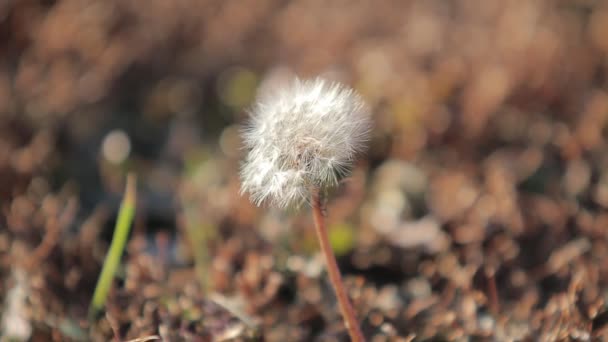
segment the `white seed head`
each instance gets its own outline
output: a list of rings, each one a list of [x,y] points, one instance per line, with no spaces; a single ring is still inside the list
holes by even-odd
[[[251,113],[250,121],[242,132],[247,155],[241,167],[242,192],[248,192],[253,202],[258,205],[267,201],[278,207],[297,205],[310,199],[311,191],[314,187],[324,188],[337,185],[340,179],[348,175],[357,155],[365,149],[371,126],[371,118],[362,98],[353,90],[338,83],[334,83],[318,78],[313,80],[302,80],[296,79],[287,86],[265,94],[259,98]]]

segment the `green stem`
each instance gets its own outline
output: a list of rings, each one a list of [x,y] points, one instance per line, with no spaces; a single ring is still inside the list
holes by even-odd
[[[89,310],[89,318],[93,318],[96,313],[104,307],[107,295],[112,285],[114,277],[122,256],[134,216],[136,204],[136,178],[134,174],[128,174],[127,179],[124,196],[120,208],[114,231],[113,238],[94,292],[91,304]]]

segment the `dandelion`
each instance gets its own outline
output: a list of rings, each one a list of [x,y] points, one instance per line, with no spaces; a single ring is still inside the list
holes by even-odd
[[[322,190],[335,186],[350,173],[357,155],[365,149],[371,125],[369,113],[361,97],[353,90],[343,85],[318,78],[313,80],[295,80],[286,87],[261,96],[251,113],[251,120],[243,131],[244,144],[248,154],[241,168],[242,192],[248,192],[252,201],[258,205],[267,202],[278,207],[298,206],[304,202],[311,203],[317,238],[327,263],[328,275],[336,293],[339,306],[352,341],[364,341],[363,337],[343,284],[338,266],[329,242],[323,214],[321,195]]]
[[[311,198],[311,191],[315,188],[326,188],[334,186],[349,173],[355,158],[366,146],[370,125],[370,120],[367,109],[359,95],[352,90],[338,83],[332,83],[318,78],[314,80],[295,80],[287,87],[263,96],[251,112],[251,119],[243,134],[245,147],[249,151],[241,170],[242,184],[242,192],[249,192],[252,201],[258,205],[266,201],[277,207],[297,206]]]

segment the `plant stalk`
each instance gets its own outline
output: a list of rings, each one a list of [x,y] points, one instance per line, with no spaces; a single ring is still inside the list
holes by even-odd
[[[93,296],[89,309],[89,318],[93,319],[95,314],[105,305],[107,295],[112,285],[114,277],[119,265],[131,227],[135,212],[136,200],[136,179],[135,174],[129,174],[127,178],[124,195],[119,211],[117,220],[110,247],[105,259]]]
[[[353,309],[346,292],[337,262],[329,241],[328,234],[323,213],[320,192],[318,188],[313,191],[312,198],[312,210],[316,233],[319,241],[320,247],[326,261],[328,274],[336,295],[340,311],[341,311],[347,329],[352,342],[363,342],[365,340],[361,331]]]

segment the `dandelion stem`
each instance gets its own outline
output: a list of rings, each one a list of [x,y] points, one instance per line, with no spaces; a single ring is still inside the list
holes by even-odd
[[[346,292],[337,263],[335,256],[330,245],[326,226],[322,208],[320,193],[319,188],[313,190],[312,195],[312,210],[316,233],[323,254],[326,261],[330,281],[335,291],[339,307],[344,319],[345,324],[352,342],[361,342],[365,341],[361,331],[353,309]]]

